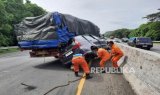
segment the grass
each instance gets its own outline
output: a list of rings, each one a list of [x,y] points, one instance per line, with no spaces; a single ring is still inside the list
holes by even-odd
[[[152,44],[159,45],[160,45],[160,43],[154,43]]]
[[[17,48],[9,48],[7,49],[0,49],[0,55],[8,53],[16,52],[20,50]]]

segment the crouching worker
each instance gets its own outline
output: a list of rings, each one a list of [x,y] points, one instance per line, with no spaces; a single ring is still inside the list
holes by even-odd
[[[113,41],[111,41],[110,40],[109,45],[111,49],[111,53],[112,57],[111,62],[112,60],[112,66],[116,68],[118,68],[118,67],[117,63],[119,59],[123,56],[123,53],[119,47],[115,45]]]
[[[74,67],[75,76],[78,77],[79,75],[78,74],[79,70],[79,66],[81,66],[81,67],[86,74],[86,79],[88,79],[92,78],[90,75],[90,70],[88,65],[85,59],[82,54],[75,54],[74,56],[73,54],[72,63]]]
[[[106,50],[102,48],[98,48],[97,46],[91,46],[91,50],[97,53],[98,57],[96,58],[100,58],[100,63],[99,64],[102,69],[105,67],[106,63],[110,58],[110,53]],[[106,71],[102,72],[102,73],[106,73],[104,72]]]

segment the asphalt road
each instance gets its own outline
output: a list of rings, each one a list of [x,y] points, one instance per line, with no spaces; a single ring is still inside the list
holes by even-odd
[[[55,60],[54,58],[46,58],[44,64],[44,58],[30,58],[28,52],[20,52],[16,53],[8,54],[1,56],[0,61],[0,95],[42,95],[48,91],[50,89],[56,86],[63,85],[68,83],[68,81],[76,79],[74,76],[72,71],[62,66],[60,62]],[[79,82],[76,82],[66,87],[62,87],[57,89],[53,91],[49,94],[47,95],[75,95],[76,88],[78,84],[77,83]],[[23,83],[35,87],[35,89],[22,85],[20,84]]]
[[[77,79],[74,75],[72,71],[70,69],[66,68],[57,60],[51,57],[51,58],[40,58],[30,58],[28,53],[27,51],[25,52],[18,52],[9,54],[1,55],[0,58],[0,95],[42,95],[52,88],[61,85],[67,84],[68,82],[69,81]],[[123,77],[123,75],[109,74],[92,74],[93,78],[89,80],[86,80],[84,86],[82,90],[82,94],[80,95],[135,95],[129,84]],[[79,83],[79,81],[77,81],[67,86],[58,88],[46,95],[76,95],[77,87]],[[30,86],[28,86],[22,85],[22,83],[28,85]]]
[[[160,53],[160,44],[154,44],[154,45],[151,49],[151,51],[158,53]]]

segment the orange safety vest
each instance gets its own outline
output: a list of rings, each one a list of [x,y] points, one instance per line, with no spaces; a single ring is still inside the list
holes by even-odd
[[[103,60],[108,61],[106,60],[110,59],[111,55],[110,56],[109,52],[106,52],[108,51],[102,48],[99,48],[97,53],[98,57],[102,59]]]
[[[114,54],[116,56],[123,56],[123,53],[119,47],[114,44],[113,45],[111,49],[111,54]]]

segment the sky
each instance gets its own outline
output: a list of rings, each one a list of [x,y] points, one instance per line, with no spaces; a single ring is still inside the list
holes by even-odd
[[[29,0],[33,3],[35,3],[43,8],[47,11],[52,12],[58,11],[58,12],[72,15],[82,19],[88,20],[92,22],[97,25],[100,29],[101,33],[105,33],[107,31],[111,31],[122,28],[126,28],[133,29],[138,28],[139,25],[147,22],[147,20],[142,18],[149,14],[156,12],[160,7],[160,0]]]

